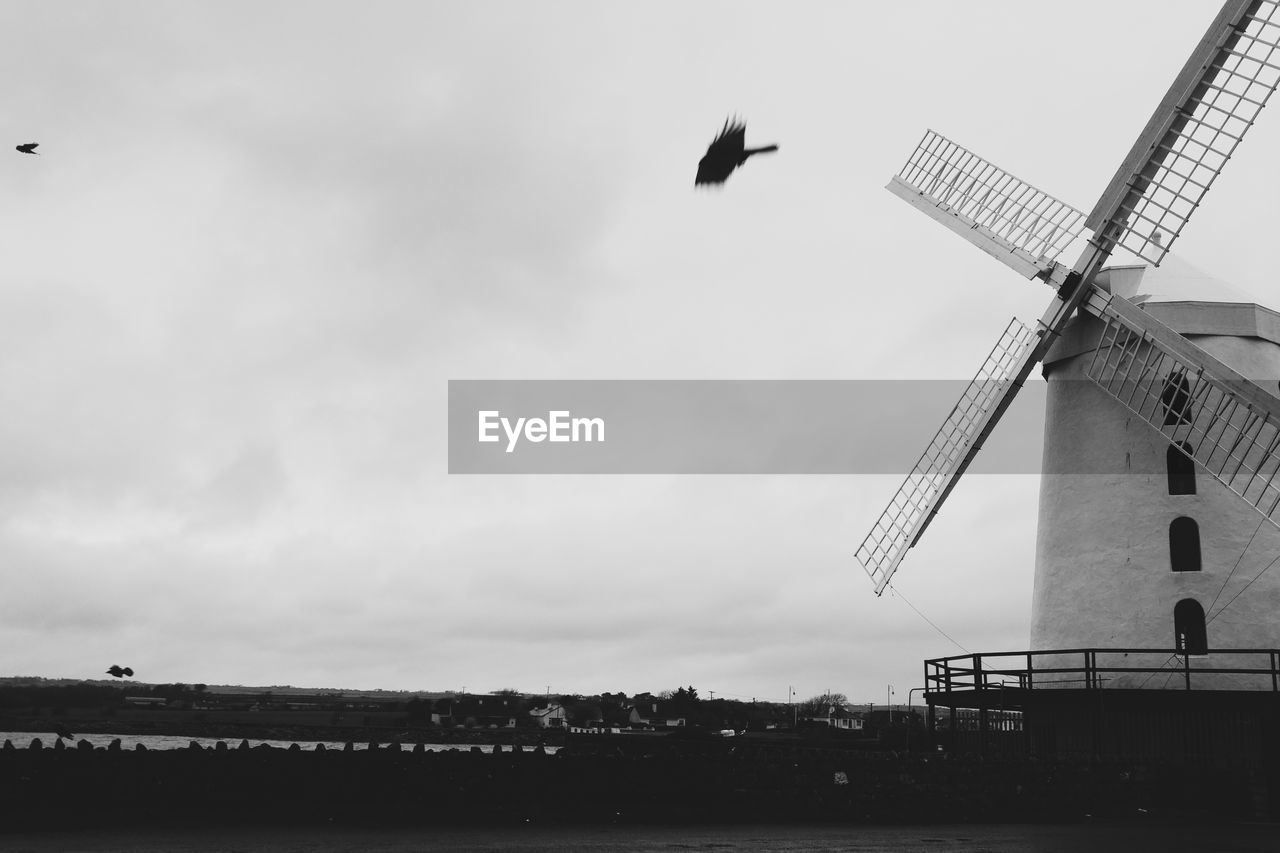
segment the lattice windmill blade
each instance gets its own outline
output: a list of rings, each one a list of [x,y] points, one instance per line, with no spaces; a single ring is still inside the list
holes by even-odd
[[[1042,278],[1072,293],[1054,301],[1035,331],[1013,320],[946,420],[854,554],[873,581],[875,593],[880,596],[909,549],[914,546],[1002,416],[1027,377],[1071,317],[1086,291],[1079,273],[1068,274],[1054,259],[1083,231],[1083,213],[1019,179],[933,131],[928,131],[899,174],[887,185],[891,191],[1028,278]],[[1093,271],[1106,255],[1092,246]]]
[[[1010,323],[965,391],[856,552],[856,557],[873,580],[876,596],[881,594],[908,550],[915,544],[973,458],[1039,357],[1033,354],[1037,340],[1034,332],[1015,318]]]
[[[1084,213],[1010,174],[936,132],[929,130],[899,173],[886,187],[902,198],[1027,278],[1047,277],[1057,256],[1084,230]]]
[[[1094,291],[1085,307],[1104,322],[1101,341],[1085,374],[1101,388],[1169,440],[1217,480],[1276,525],[1280,526],[1280,419],[1280,401],[1126,299]]]
[[[1084,223],[1106,241],[1117,244],[1158,266],[1280,82],[1280,0],[1228,0],[1203,37]]]

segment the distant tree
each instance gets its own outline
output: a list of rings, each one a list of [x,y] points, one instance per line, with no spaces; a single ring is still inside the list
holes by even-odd
[[[510,696],[518,696],[522,695],[520,691],[513,688],[505,688],[497,690],[490,691],[491,695]]]
[[[694,687],[680,687],[673,691],[663,691],[659,696],[666,704],[669,711],[689,717],[700,711],[700,702],[697,691]]]
[[[567,720],[570,725],[580,726],[602,719],[600,705],[584,701],[565,707]]]
[[[828,692],[813,696],[798,705],[799,715],[803,717],[827,717],[833,708],[842,708],[850,703],[843,693]]]
[[[630,710],[619,704],[601,706],[601,716],[604,723],[609,726],[626,727],[630,725]]]

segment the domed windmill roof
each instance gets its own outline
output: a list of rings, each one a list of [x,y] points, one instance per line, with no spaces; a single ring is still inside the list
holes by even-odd
[[[1109,267],[1099,275],[1099,281],[1105,281],[1111,292],[1125,297],[1138,304],[1176,302],[1189,302],[1263,304],[1257,296],[1208,273],[1172,254],[1167,254],[1158,268],[1141,265]]]
[[[1255,295],[1208,273],[1169,253],[1158,268],[1141,265],[1108,267],[1096,279],[1103,287],[1140,305],[1153,316],[1185,335],[1226,335],[1261,338],[1280,345],[1280,313],[1268,307]],[[1061,356],[1067,351],[1060,348],[1057,355]]]

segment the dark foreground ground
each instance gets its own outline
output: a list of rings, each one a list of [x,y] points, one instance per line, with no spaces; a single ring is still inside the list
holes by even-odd
[[[0,748],[0,850],[55,851],[384,851],[662,851],[697,850],[862,851],[943,851],[1129,853],[1148,850],[1223,853],[1277,850],[1279,789],[1274,772],[1146,763],[1014,760],[847,751],[832,747],[743,746],[727,742],[594,741],[550,754],[541,749],[430,751],[389,748],[324,750],[223,744],[213,749],[125,750],[79,745],[54,748]]]
[[[13,853],[105,853],[112,850],[139,853],[253,853],[268,851],[320,853],[410,853],[414,851],[502,851],[506,853],[669,853],[673,851],[794,851],[798,853],[882,853],[1137,853],[1150,850],[1165,853],[1269,853],[1276,849],[1277,825],[1237,823],[1196,824],[1138,821],[1051,825],[941,825],[926,827],[876,826],[721,826],[438,828],[361,829],[313,827],[281,827],[258,829],[113,830],[86,832],[29,832],[0,835],[0,847]]]

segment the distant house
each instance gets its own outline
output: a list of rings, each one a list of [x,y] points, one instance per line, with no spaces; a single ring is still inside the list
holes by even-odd
[[[856,716],[844,706],[832,704],[826,707],[825,715],[817,715],[801,718],[811,723],[825,725],[833,729],[853,731],[859,731],[863,729],[864,720]]]
[[[630,710],[629,721],[631,725],[638,725],[651,726],[655,728],[674,728],[686,726],[686,717],[672,712],[669,707],[664,707],[665,703],[658,701],[637,702]]]
[[[497,728],[515,728],[519,701],[513,696],[456,696],[442,699],[436,702],[431,717],[433,723],[446,727]]]
[[[619,734],[624,730],[619,727],[613,727],[602,725],[580,726],[570,726],[566,727],[566,731],[575,734]]]
[[[166,706],[169,700],[163,697],[149,696],[126,696],[124,699],[124,704],[132,707],[153,707],[162,708]]]
[[[542,708],[531,708],[528,713],[540,728],[565,728],[567,715],[564,707],[556,702]]]

